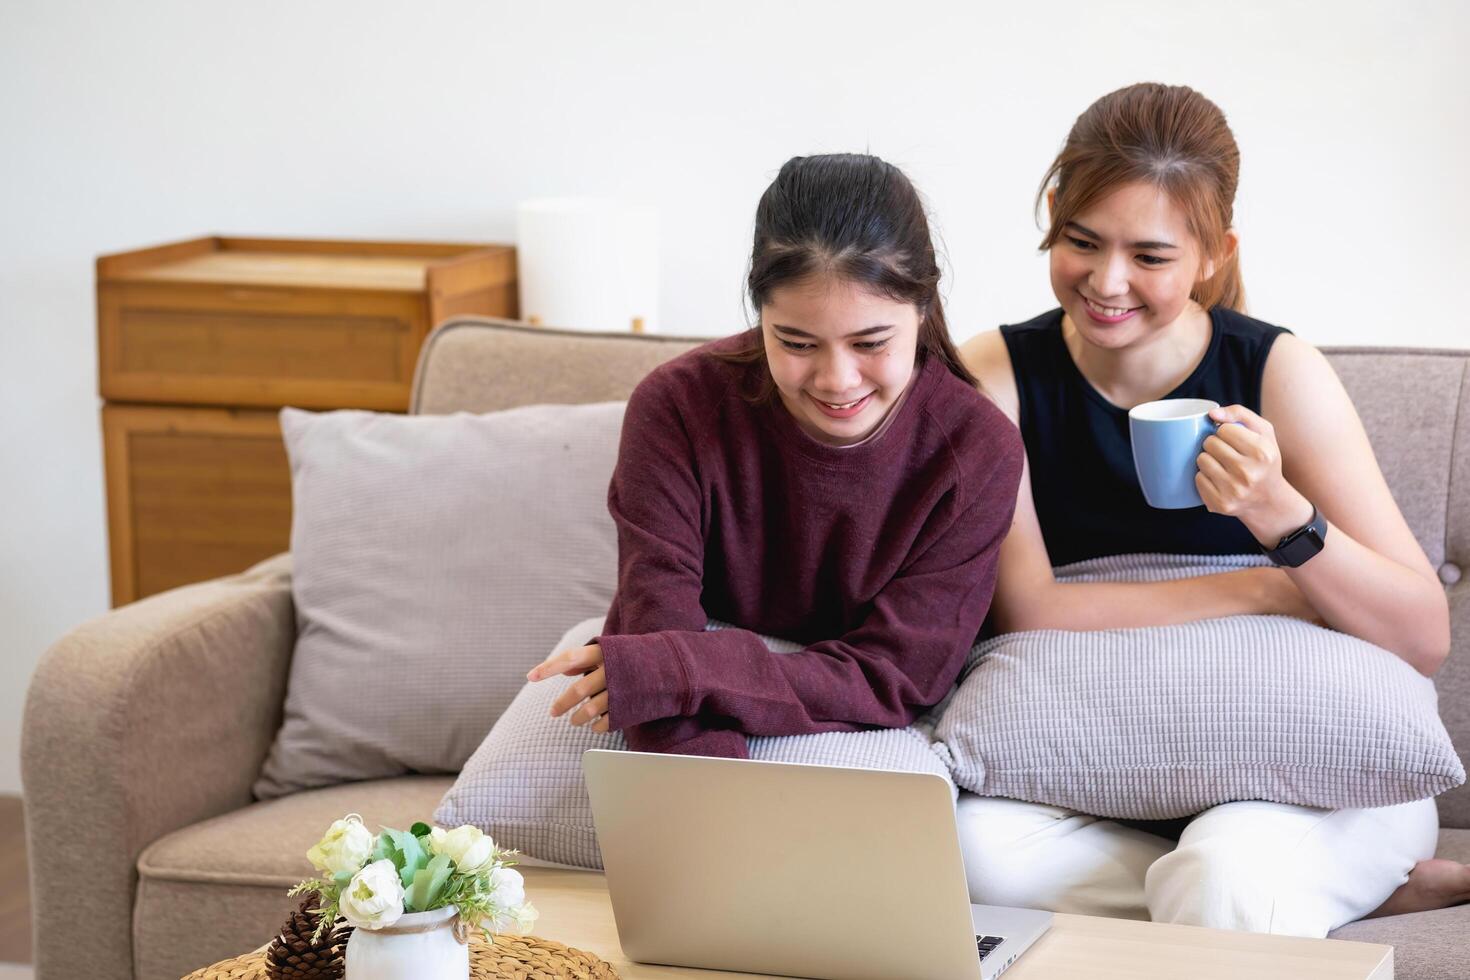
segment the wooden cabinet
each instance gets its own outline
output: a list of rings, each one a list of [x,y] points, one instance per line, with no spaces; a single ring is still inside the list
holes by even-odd
[[[418,350],[434,323],[464,312],[513,317],[516,313],[515,254],[509,246],[251,239],[209,237],[97,259],[99,381],[106,467],[113,603],[118,605],[186,583],[236,571],[289,547],[290,480],[275,410],[285,405],[321,410],[341,407],[401,412],[407,408]]]

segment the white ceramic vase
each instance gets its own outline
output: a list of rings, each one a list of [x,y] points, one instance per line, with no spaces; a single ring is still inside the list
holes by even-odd
[[[346,980],[469,980],[469,948],[456,938],[454,926],[457,921],[457,908],[451,907],[424,912],[405,913],[393,925],[376,930],[356,928],[349,939],[345,956]]]

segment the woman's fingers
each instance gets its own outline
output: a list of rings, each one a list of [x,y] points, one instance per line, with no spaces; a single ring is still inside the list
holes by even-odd
[[[1237,423],[1241,427],[1257,435],[1273,432],[1272,424],[1261,416],[1242,405],[1234,404],[1216,409],[1209,412],[1209,417],[1223,428],[1226,423]]]
[[[571,715],[568,719],[572,725],[579,726],[595,723],[606,715],[608,703],[608,696],[605,690],[589,698],[578,708]]]
[[[1222,490],[1229,485],[1229,480],[1222,467],[1213,457],[1202,453],[1197,460],[1198,470],[1195,477],[1195,484],[1202,501],[1210,513],[1225,513],[1225,502]]]
[[[602,652],[598,644],[560,650],[527,673],[527,680],[533,682],[564,675],[582,675],[557,696],[550,709],[551,717],[558,717],[577,707],[569,720],[574,725],[586,725],[590,723],[595,731],[607,731],[606,716],[608,701]]]
[[[600,648],[596,643],[591,645],[565,649],[554,654],[528,672],[527,681],[539,681],[553,676],[583,673],[590,668],[603,663]]]
[[[1200,465],[1206,460],[1211,460],[1237,476],[1244,476],[1247,457],[1242,451],[1224,440],[1219,434],[1207,436],[1202,446],[1202,452],[1197,461]]]
[[[572,684],[554,700],[551,710],[551,716],[557,717],[565,713],[585,700],[606,692],[605,670],[600,666]]]

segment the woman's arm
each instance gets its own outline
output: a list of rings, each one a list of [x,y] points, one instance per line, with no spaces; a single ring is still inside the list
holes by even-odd
[[[1172,624],[1246,613],[1293,615],[1311,620],[1314,612],[1285,573],[1275,568],[1256,568],[1156,583],[1056,583],[1034,506],[1027,465],[1021,480],[1012,528],[1000,550],[999,576],[992,606],[993,621],[1001,632],[1043,629],[1090,630]],[[1008,351],[998,330],[975,336],[961,351],[985,391],[1013,421],[1019,422],[1019,399]]]
[[[607,718],[611,728],[626,728],[676,716],[713,718],[732,729],[750,735],[790,735],[874,727],[902,727],[940,700],[953,684],[989,606],[999,546],[1008,526],[1020,464],[1019,442],[1007,431],[982,486],[953,491],[935,511],[918,539],[925,544],[881,590],[861,624],[840,637],[812,644],[794,653],[772,654],[757,634],[743,629],[705,630],[669,629],[633,635],[604,635],[598,639],[608,691]],[[674,569],[676,563],[658,554],[677,547],[655,534],[630,534],[646,548],[645,560],[664,570]],[[698,597],[688,586],[664,592],[690,603]],[[620,527],[640,522],[626,510],[614,510]],[[701,614],[692,609],[681,618],[691,621]]]
[[[1272,347],[1263,377],[1262,418],[1234,405],[1215,414],[1219,421],[1241,421],[1242,426],[1226,425],[1208,441],[1201,463],[1201,494],[1212,511],[1235,514],[1262,544],[1271,546],[1309,521],[1314,504],[1330,524],[1323,551],[1287,573],[1328,625],[1388,649],[1425,675],[1433,674],[1447,657],[1450,646],[1448,603],[1443,589],[1392,497],[1355,408],[1324,355],[1293,335],[1282,335]]]
[[[1028,474],[1022,481],[1013,526],[1000,551],[999,577],[992,609],[996,628],[1001,632],[1047,629],[1079,631],[1166,625],[1240,614],[1281,614],[1310,620],[1317,618],[1300,591],[1281,569],[1261,567],[1160,582],[1134,583],[1058,583],[1055,579],[1032,501]]]
[[[706,506],[699,478],[701,459],[682,421],[687,414],[657,383],[641,385],[630,400],[608,503],[619,539],[619,582],[604,632],[593,645],[560,653],[533,671],[533,678],[587,672],[554,707],[559,714],[588,699],[571,714],[573,722],[623,730],[631,748],[650,751],[696,751],[702,754],[744,755],[743,734],[794,734],[907,725],[923,709],[939,701],[953,683],[990,603],[998,548],[1009,524],[1021,463],[1020,439],[1004,421],[994,417],[982,467],[965,457],[975,483],[958,483],[932,508],[901,571],[879,591],[861,625],[842,636],[787,654],[772,654],[757,634],[737,628],[706,633],[703,603]]]
[[[604,624],[603,642],[561,653],[533,671],[537,680],[558,673],[588,673],[557,700],[552,713],[563,713],[589,699],[570,719],[575,724],[591,723],[596,730],[608,731],[613,706],[627,707],[661,688],[677,690],[682,678],[670,679],[669,670],[678,666],[656,658],[645,658],[634,676],[622,671],[615,679],[605,659],[606,641],[616,635],[612,647],[640,646],[637,636],[667,631],[702,632],[708,620],[702,604],[704,565],[704,505],[694,445],[675,402],[677,387],[657,370],[634,389],[625,412],[617,462],[609,490],[609,510],[618,533],[618,580],[614,600]],[[629,748],[639,751],[741,758],[749,756],[744,736],[718,718],[651,716],[642,723],[619,724]]]

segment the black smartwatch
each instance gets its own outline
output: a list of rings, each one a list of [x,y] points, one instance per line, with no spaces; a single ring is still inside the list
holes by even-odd
[[[1287,535],[1272,549],[1263,548],[1264,553],[1274,565],[1294,568],[1302,565],[1323,550],[1328,525],[1326,520],[1314,506],[1311,520],[1301,528]]]

